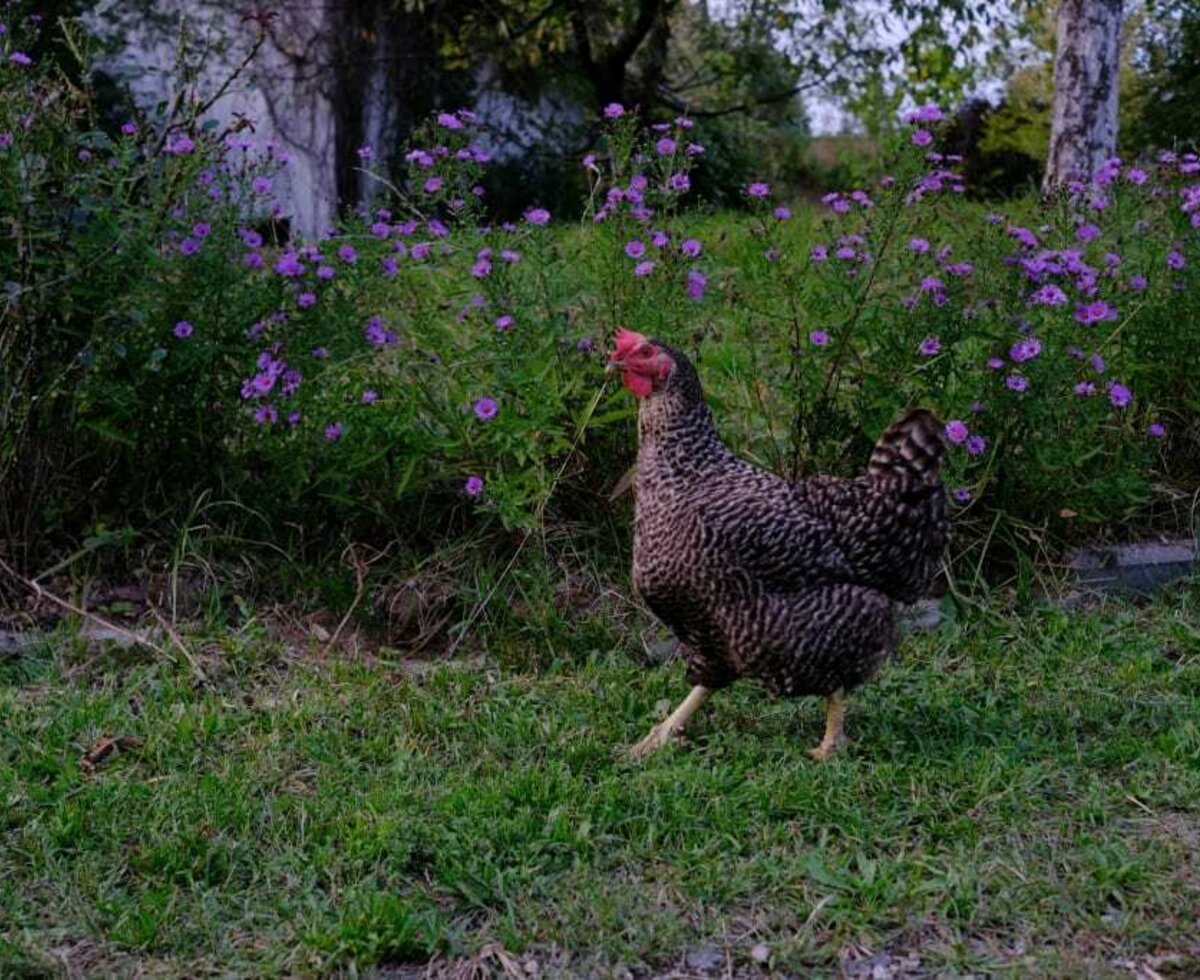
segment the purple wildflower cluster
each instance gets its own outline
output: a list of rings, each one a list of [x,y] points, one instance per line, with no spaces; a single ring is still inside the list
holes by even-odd
[[[863,267],[891,257],[884,295],[906,278],[912,287],[899,295],[901,309],[911,313],[915,354],[929,360],[930,378],[943,376],[935,364],[959,362],[960,369],[979,370],[980,396],[971,407],[975,421],[952,420],[945,429],[949,445],[963,450],[965,461],[984,456],[990,442],[985,430],[1008,420],[985,410],[992,400],[1012,412],[1024,412],[1025,399],[1069,401],[1103,395],[1107,410],[1126,414],[1134,406],[1134,394],[1126,384],[1106,376],[1107,366],[1100,350],[1119,342],[1124,307],[1148,290],[1154,269],[1131,269],[1129,260],[1106,234],[1100,218],[1116,183],[1153,201],[1166,195],[1148,170],[1113,160],[1103,169],[1094,182],[1073,188],[1074,219],[1063,228],[1047,224],[1029,228],[990,214],[986,222],[998,232],[1003,263],[955,255],[924,229],[935,227],[939,192],[962,193],[961,157],[925,152],[923,169],[914,176],[881,180],[879,196],[858,191],[826,193],[828,239],[811,246],[807,259],[837,289],[836,280],[859,277]],[[942,110],[930,104],[906,114],[916,146],[931,148]],[[1178,238],[1164,255],[1160,274],[1166,279],[1187,269],[1194,239]],[[1200,228],[1200,183],[1179,190],[1179,210],[1192,228]],[[1200,172],[1200,158],[1160,158],[1159,171],[1174,168],[1170,178]],[[871,209],[881,210],[913,230],[884,238]],[[1143,430],[1150,439],[1165,438],[1166,427],[1156,419]],[[967,367],[962,360],[978,349],[981,340],[994,346]],[[811,331],[808,343],[817,348],[830,342],[826,331]],[[987,325],[964,336],[962,325],[983,318]],[[954,498],[966,502],[973,498],[972,487],[959,487]]]

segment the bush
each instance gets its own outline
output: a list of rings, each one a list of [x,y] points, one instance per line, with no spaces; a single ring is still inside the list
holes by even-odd
[[[633,459],[635,405],[602,378],[603,350],[614,328],[625,324],[680,344],[696,357],[720,426],[736,450],[782,473],[859,472],[874,437],[907,404],[928,403],[943,413],[954,449],[949,474],[967,542],[1114,525],[1147,505],[1154,466],[1189,453],[1197,393],[1191,320],[1196,311],[1195,157],[1165,157],[1147,170],[1116,164],[1054,203],[1014,202],[1006,217],[962,200],[961,160],[933,152],[939,112],[928,106],[881,156],[893,165],[873,186],[827,195],[820,209],[793,215],[758,181],[744,188],[751,220],[689,211],[707,154],[685,118],[643,132],[615,111],[602,150],[584,159],[585,219],[573,229],[555,227],[535,192],[519,222],[488,224],[482,181],[489,161],[473,142],[470,112],[438,113],[408,153],[409,180],[383,208],[352,217],[319,243],[272,239],[273,184],[287,154],[203,129],[201,100],[111,133],[93,127],[91,105],[37,68],[12,61],[13,35],[0,76],[0,178],[7,236],[0,257],[9,297],[3,336],[6,390],[3,469],[9,544],[57,531],[69,539],[96,527],[181,519],[206,494],[253,509],[274,531],[316,540],[399,536],[420,549],[468,528],[538,529],[602,523],[607,493]]]

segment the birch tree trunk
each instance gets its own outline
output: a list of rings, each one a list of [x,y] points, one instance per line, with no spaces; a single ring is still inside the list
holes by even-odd
[[[1117,106],[1122,0],[1059,0],[1058,11],[1054,88],[1049,152],[1043,190],[1048,191],[1072,179],[1088,179],[1116,152]]]

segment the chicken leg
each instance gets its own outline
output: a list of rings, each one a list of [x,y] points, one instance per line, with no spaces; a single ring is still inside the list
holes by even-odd
[[[667,719],[652,728],[648,735],[630,749],[631,756],[636,759],[644,758],[654,751],[668,744],[675,736],[681,732],[692,715],[711,694],[711,689],[696,685],[684,700]]]
[[[820,744],[808,752],[811,758],[818,761],[823,761],[829,758],[846,740],[843,730],[843,724],[845,709],[845,690],[840,688],[826,698],[826,723],[824,736]]]

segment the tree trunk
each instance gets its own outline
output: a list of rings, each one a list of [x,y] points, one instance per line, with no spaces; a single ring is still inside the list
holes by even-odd
[[[1049,191],[1073,179],[1088,180],[1116,150],[1119,47],[1122,17],[1122,0],[1059,0],[1054,86],[1049,152],[1043,190]]]

